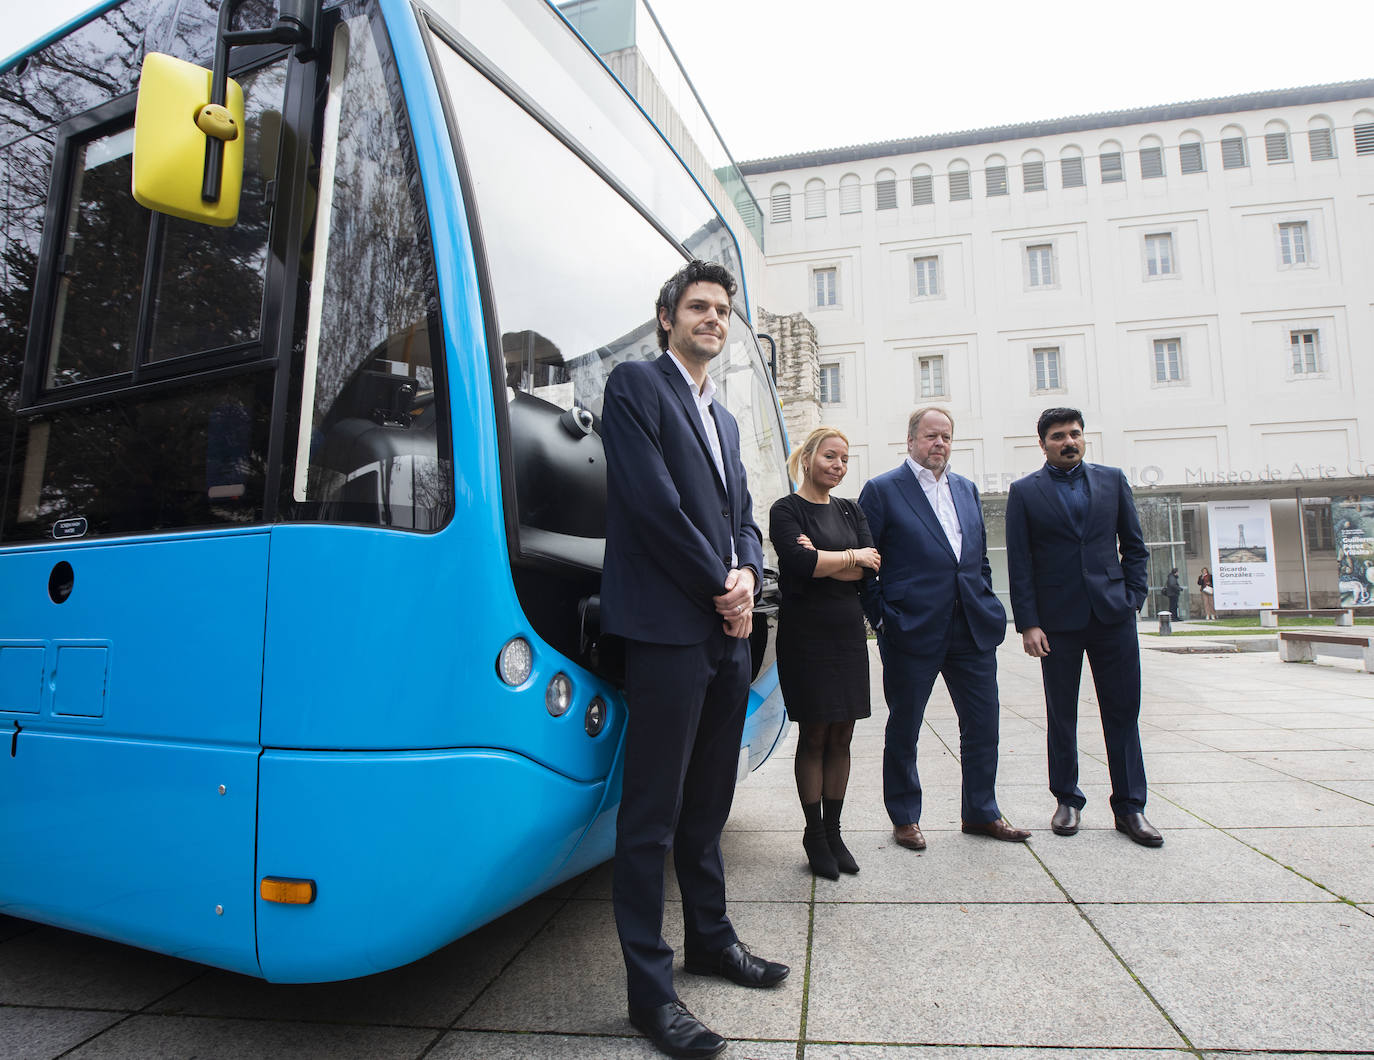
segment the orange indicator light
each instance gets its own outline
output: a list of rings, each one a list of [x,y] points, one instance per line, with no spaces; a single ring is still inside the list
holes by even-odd
[[[265,901],[283,904],[312,904],[316,897],[316,885],[313,880],[275,877],[262,878],[260,885],[260,896]]]

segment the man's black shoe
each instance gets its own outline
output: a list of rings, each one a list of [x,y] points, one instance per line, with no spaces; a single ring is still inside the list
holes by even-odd
[[[685,961],[685,970],[694,974],[719,976],[745,987],[772,987],[783,981],[790,972],[789,966],[754,956],[743,943],[737,941],[716,955],[702,958],[688,956]]]
[[[1055,834],[1063,836],[1072,836],[1078,832],[1080,825],[1080,812],[1078,808],[1065,803],[1059,803],[1051,821],[1051,828]]]
[[[1160,847],[1164,841],[1162,835],[1148,821],[1142,813],[1134,812],[1116,817],[1115,826],[1117,830],[1126,834],[1137,844],[1150,847]]]
[[[657,1007],[645,1008],[630,1006],[628,1011],[631,1024],[640,1031],[664,1054],[685,1060],[703,1060],[717,1055],[726,1048],[727,1041],[697,1020],[679,999]]]

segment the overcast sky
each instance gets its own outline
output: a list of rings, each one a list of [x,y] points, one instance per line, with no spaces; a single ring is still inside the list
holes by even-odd
[[[982,0],[978,4],[920,0],[649,0],[733,155],[740,161],[801,151],[1257,91],[1374,77],[1374,5],[1367,0],[1284,0],[1154,0],[1148,5],[1079,0]],[[8,56],[53,26],[90,7],[91,0],[1,0],[0,56]]]

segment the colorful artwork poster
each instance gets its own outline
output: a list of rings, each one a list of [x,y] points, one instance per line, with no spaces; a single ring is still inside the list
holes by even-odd
[[[1277,607],[1277,583],[1269,500],[1208,502],[1208,514],[1215,608],[1219,612]]]
[[[1342,606],[1359,606],[1374,603],[1374,498],[1363,496],[1349,496],[1342,498],[1333,498],[1331,504],[1333,536],[1337,554],[1338,582]]]

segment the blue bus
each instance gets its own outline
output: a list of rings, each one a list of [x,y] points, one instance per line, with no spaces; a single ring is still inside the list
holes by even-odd
[[[617,645],[597,628],[606,482],[598,419],[605,376],[621,360],[657,356],[652,305],[658,284],[692,256],[740,263],[735,236],[674,150],[554,5],[533,0],[230,0],[106,1],[0,69],[0,911],[283,983],[364,976],[414,960],[611,856],[625,715]],[[227,71],[232,145],[221,150],[229,221],[147,209],[130,192],[144,142],[162,143],[175,121],[143,118],[155,54],[214,91],[216,65]],[[788,490],[780,408],[741,294],[730,347],[713,370],[723,399],[739,420],[756,513]],[[768,622],[758,622],[741,775],[768,757],[785,730]]]

